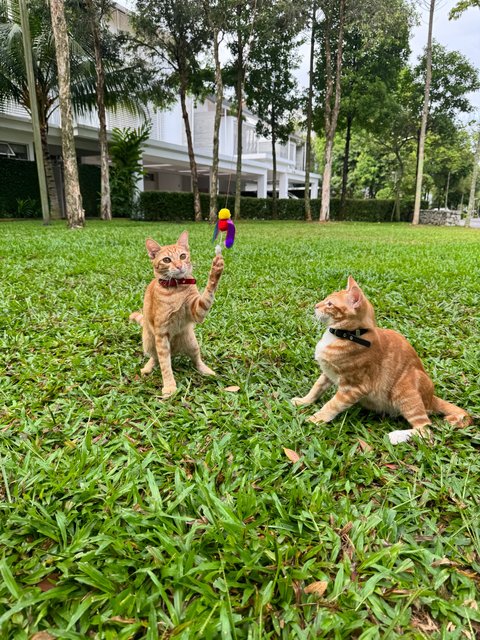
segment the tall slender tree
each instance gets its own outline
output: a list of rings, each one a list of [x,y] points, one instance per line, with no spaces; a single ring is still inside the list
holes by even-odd
[[[235,98],[237,113],[236,146],[236,183],[234,213],[234,219],[240,218],[241,187],[243,143],[243,128],[244,86],[250,50],[254,43],[257,33],[258,14],[262,9],[265,0],[237,0],[233,12],[234,16],[230,33],[231,37],[229,47],[234,59],[231,70],[235,89]]]
[[[69,227],[73,229],[83,227],[85,223],[85,217],[79,183],[76,153],[73,128],[73,117],[70,87],[70,73],[69,42],[64,3],[64,0],[50,0],[52,25],[55,43],[56,56],[59,79],[59,96],[62,124],[62,150],[64,169],[66,212]]]
[[[22,36],[24,52],[25,69],[26,73],[30,102],[35,155],[41,202],[42,214],[44,224],[50,224],[50,209],[49,205],[44,162],[42,150],[41,137],[38,113],[38,106],[35,91],[35,80],[32,53],[31,40],[26,0],[19,0],[20,21],[22,26]]]
[[[48,139],[49,122],[58,105],[59,84],[49,4],[43,0],[29,0],[28,13],[33,55],[35,91],[37,101],[42,150],[50,205],[51,218],[60,217],[60,209],[52,161],[49,150]],[[30,114],[32,108],[24,60],[22,41],[22,32],[18,10],[18,0],[0,0],[0,105],[12,101],[21,106]],[[109,42],[109,46],[102,49],[102,56],[105,69],[105,102],[108,109],[123,106],[131,112],[140,112],[149,94],[152,74],[141,60],[125,60],[125,52],[116,44]],[[84,29],[85,19],[71,20],[70,45],[71,87],[73,107],[76,113],[90,112],[96,108],[95,67],[89,47],[88,29]],[[68,5],[72,10],[73,0]],[[163,97],[157,91],[159,100]]]
[[[196,221],[200,221],[202,217],[198,180],[198,174],[190,116],[187,101],[188,94],[204,91],[201,83],[202,71],[200,60],[209,42],[209,33],[206,25],[203,5],[195,0],[137,0],[137,10],[133,21],[141,45],[150,51],[153,59],[161,60],[166,67],[167,83],[178,88],[187,144],[194,200],[194,215]]]
[[[319,221],[323,222],[329,220],[330,208],[330,196],[333,154],[333,147],[340,106],[342,60],[344,39],[346,0],[338,0],[338,6],[331,0],[324,0],[320,5],[324,13],[323,40],[325,51],[325,83],[324,116],[325,140],[323,166],[321,207]],[[335,41],[336,51],[335,65],[332,60],[332,41]],[[335,29],[335,11],[338,8],[337,24]]]
[[[209,188],[210,196],[209,221],[213,223],[216,219],[217,215],[218,174],[219,158],[220,128],[223,108],[224,90],[222,72],[222,66],[220,56],[220,46],[224,38],[225,32],[225,16],[232,7],[232,0],[203,0],[203,4],[206,23],[206,27],[210,34],[210,38],[213,44],[213,51],[215,74],[215,110],[212,145],[212,163]]]
[[[61,217],[61,211],[54,176],[54,170],[48,146],[48,120],[55,108],[58,96],[57,67],[53,62],[55,55],[49,8],[45,2],[34,1],[29,3],[28,11],[29,27],[31,38],[33,66],[41,143],[50,208],[50,214],[53,219]],[[32,104],[30,98],[22,41],[22,32],[17,2],[3,0],[0,4],[0,103],[5,103],[10,100],[22,106],[31,115]]]
[[[306,131],[305,154],[305,163],[304,167],[305,173],[305,191],[304,195],[305,209],[305,221],[312,222],[310,180],[312,153],[312,130],[313,98],[314,68],[315,46],[315,41],[317,22],[316,14],[317,12],[317,5],[315,0],[311,5],[310,28],[309,68],[309,77],[307,93],[306,112]]]
[[[248,82],[246,88],[246,104],[258,118],[256,129],[258,134],[271,139],[273,172],[272,187],[273,202],[272,211],[274,218],[278,217],[277,176],[277,143],[286,143],[294,128],[296,112],[299,105],[297,85],[293,73],[298,64],[296,52],[300,32],[304,25],[303,14],[297,10],[298,5],[279,1],[271,4],[268,11],[264,10],[259,27],[255,45],[251,53],[248,74]]]
[[[112,212],[110,190],[108,144],[105,98],[105,71],[101,44],[104,22],[108,17],[113,7],[113,2],[109,0],[85,0],[85,7],[92,40],[95,63],[96,81],[96,100],[99,123],[99,141],[100,151],[101,185],[100,217],[104,220],[111,220]]]
[[[368,25],[356,22],[347,26],[345,34],[345,43],[342,70],[342,96],[339,117],[339,127],[344,133],[345,138],[343,158],[340,216],[344,213],[347,193],[350,158],[350,147],[353,131],[359,127],[365,130],[375,132],[372,127],[376,114],[382,107],[385,96],[395,91],[400,70],[405,66],[410,52],[409,45],[409,36],[414,17],[411,5],[402,0],[389,0],[388,4],[384,2],[377,2],[374,14],[369,18]]]
[[[429,17],[429,22],[426,53],[426,71],[424,100],[418,148],[417,167],[417,174],[415,200],[412,224],[417,225],[419,221],[422,193],[424,155],[425,139],[427,126],[427,122],[429,110],[429,103],[431,79],[432,51],[432,45],[433,23],[435,8],[435,0],[430,0]]]

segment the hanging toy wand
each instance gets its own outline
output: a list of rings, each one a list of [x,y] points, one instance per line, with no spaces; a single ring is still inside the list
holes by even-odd
[[[214,242],[219,234],[222,238],[226,231],[226,235],[224,244],[227,249],[233,247],[235,236],[235,226],[231,218],[231,214],[228,208],[222,208],[218,214],[218,219],[214,229],[213,237],[212,241]],[[216,255],[220,255],[222,250],[221,244],[221,238],[219,242],[215,247],[215,251]]]

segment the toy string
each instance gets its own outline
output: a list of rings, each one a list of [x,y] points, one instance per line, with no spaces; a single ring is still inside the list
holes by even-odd
[[[221,255],[222,253],[222,245],[224,238],[223,239],[224,233],[222,232],[220,232],[218,238],[218,242],[215,246],[215,255]]]

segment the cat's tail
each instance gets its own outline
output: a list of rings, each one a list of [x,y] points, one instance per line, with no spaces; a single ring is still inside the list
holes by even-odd
[[[143,315],[140,311],[135,311],[130,314],[129,319],[130,321],[138,323],[141,326],[143,326]]]
[[[432,411],[444,415],[446,421],[453,425],[460,426],[467,426],[472,424],[472,419],[466,411],[457,406],[438,397],[434,396],[432,404]]]

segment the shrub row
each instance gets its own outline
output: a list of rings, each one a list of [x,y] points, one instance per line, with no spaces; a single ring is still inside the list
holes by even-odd
[[[40,195],[37,172],[36,163],[31,161],[0,158],[0,218],[14,217],[25,218],[41,218],[41,212]],[[100,203],[100,167],[92,165],[79,165],[79,180],[84,209],[87,216],[98,216]]]
[[[193,194],[184,192],[147,191],[140,194],[139,211],[141,218],[148,221],[166,221],[193,220]],[[388,222],[392,220],[392,215],[394,208],[394,200],[358,199],[348,199],[346,203],[345,211],[341,219],[353,221]],[[273,220],[272,198],[241,197],[241,219]],[[278,204],[278,219],[289,220],[304,220],[304,199],[279,199]],[[401,204],[401,221],[410,221],[414,203],[404,200]],[[330,215],[332,220],[340,220],[340,198],[331,198]],[[220,193],[218,200],[219,208],[225,206],[233,209],[234,195],[226,197]],[[208,219],[209,201],[209,194],[201,194],[201,203],[203,218]],[[320,206],[320,199],[312,199],[311,204],[313,218],[318,219]]]
[[[0,217],[41,217],[40,199],[36,166],[34,162],[5,159],[0,159]],[[193,193],[180,192],[148,191],[140,194],[139,217],[145,220],[173,221],[193,219]],[[394,200],[358,199],[349,199],[342,219],[361,221],[382,222],[391,221],[394,207]],[[79,165],[79,180],[86,216],[98,216],[100,204],[100,167],[92,165]],[[256,219],[269,220],[273,219],[272,198],[241,197],[241,218],[246,219]],[[278,199],[278,219],[291,220],[304,220],[304,199]],[[403,201],[401,209],[401,220],[410,221],[414,203]],[[332,220],[340,219],[340,199],[332,198],[330,207]],[[226,206],[233,209],[234,196],[220,194],[218,200],[219,208]],[[209,194],[200,194],[202,211],[204,219],[208,219],[209,203]],[[311,200],[313,219],[319,218],[320,199]]]
[[[34,162],[4,158],[0,158],[0,218],[15,217],[41,217],[40,196],[36,166]]]

